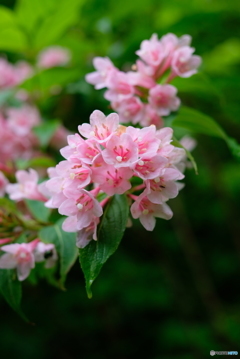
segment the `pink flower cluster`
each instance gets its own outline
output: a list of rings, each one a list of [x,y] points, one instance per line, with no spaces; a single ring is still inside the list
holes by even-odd
[[[10,161],[14,160],[18,158],[30,158],[34,152],[34,147],[38,144],[37,139],[32,132],[32,128],[40,123],[40,116],[36,108],[32,107],[28,105],[25,105],[20,108],[11,108],[5,109],[4,113],[0,113],[1,142],[0,147],[0,163],[6,163]]]
[[[21,281],[25,280],[29,276],[31,269],[35,268],[35,262],[41,262],[45,261],[45,267],[48,268],[53,267],[58,257],[54,244],[46,244],[37,239],[33,241],[28,243],[21,243],[9,244],[1,247],[0,249],[5,252],[7,252],[0,257],[0,269],[12,269],[16,268],[17,272],[18,280]]]
[[[157,131],[154,125],[141,129],[119,125],[119,116],[115,113],[106,116],[96,109],[90,116],[90,124],[85,123],[79,126],[79,131],[82,137],[78,134],[68,136],[68,145],[59,152],[67,159],[58,164],[55,168],[49,168],[50,179],[45,183],[45,190],[49,191],[51,197],[45,205],[51,208],[58,208],[59,213],[67,217],[63,223],[63,230],[71,232],[78,232],[78,247],[84,247],[92,238],[96,240],[96,231],[99,219],[103,212],[102,208],[111,196],[115,194],[128,194],[129,198],[134,201],[131,207],[132,217],[139,218],[145,229],[152,231],[155,225],[155,217],[167,219],[171,218],[172,213],[166,202],[170,198],[176,197],[179,190],[179,184],[175,182],[184,177],[178,166],[185,158],[185,150],[174,147],[171,143],[172,129],[166,128]],[[140,178],[141,185],[134,185],[134,177]],[[107,196],[101,202],[98,201],[99,195],[103,193]],[[141,194],[137,196],[132,193],[141,190]]]
[[[130,71],[126,73],[119,70],[115,67],[109,58],[95,57],[93,63],[96,71],[86,75],[86,81],[94,85],[97,90],[106,87],[105,98],[111,102],[111,107],[120,114],[120,122],[125,123],[131,122],[134,124],[140,123],[141,126],[147,126],[153,124],[159,128],[163,126],[162,116],[168,116],[170,112],[178,110],[180,104],[180,100],[177,96],[177,89],[168,83],[177,76],[184,77],[189,77],[197,72],[197,69],[201,63],[201,57],[192,54],[195,49],[189,46],[192,38],[187,34],[179,38],[173,34],[170,33],[159,39],[155,33],[149,40],[142,41],[140,49],[136,53],[140,58],[132,68],[135,71]]]
[[[33,71],[31,67],[28,63],[24,61],[20,61],[14,65],[10,64],[6,59],[2,58],[0,58],[0,89],[2,89],[11,88],[16,86],[23,82],[23,81],[32,75]]]
[[[58,66],[63,66],[69,63],[71,56],[69,50],[65,48],[58,46],[52,46],[47,48],[46,48],[42,51],[39,53],[38,57],[37,66],[40,68],[46,69]]]

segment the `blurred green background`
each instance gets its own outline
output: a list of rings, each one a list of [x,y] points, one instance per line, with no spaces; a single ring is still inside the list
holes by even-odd
[[[24,282],[23,307],[35,326],[26,325],[7,305],[1,297],[1,326],[0,330],[1,358],[46,359],[103,359],[107,358],[124,359],[137,357],[150,359],[199,358],[208,357],[210,350],[240,350],[240,267],[240,222],[239,218],[240,180],[240,165],[232,156],[224,142],[220,139],[196,135],[198,144],[193,153],[199,167],[199,174],[195,175],[193,170],[186,170],[185,187],[177,198],[169,202],[174,212],[174,217],[170,222],[159,220],[153,233],[146,232],[137,221],[132,228],[127,229],[118,251],[110,258],[93,287],[93,297],[90,301],[86,296],[83,276],[77,263],[69,274],[65,293],[53,288],[43,281],[35,288]],[[96,91],[84,81],[84,75],[92,70],[92,57],[97,56],[109,56],[117,67],[127,70],[136,59],[135,51],[139,48],[141,41],[149,38],[154,32],[161,36],[169,32],[179,35],[190,34],[197,54],[203,56],[203,64],[198,74],[189,79],[177,79],[174,84],[178,87],[182,103],[212,116],[230,136],[240,141],[239,95],[240,91],[240,3],[235,0],[143,0],[139,1],[83,0],[75,13],[74,21],[65,27],[58,39],[52,43],[69,47],[73,53],[72,69],[63,75],[53,71],[51,79],[62,81],[63,90],[59,95],[49,96],[48,90],[54,83],[42,82],[43,97],[39,104],[43,113],[62,119],[69,130],[76,131],[79,123],[88,121],[90,113],[97,108],[106,113],[110,112],[107,101],[102,98],[103,91]],[[0,50],[13,62],[20,58],[26,58],[29,62],[45,44],[41,36],[36,48],[30,39],[28,45],[19,43],[17,51],[0,25]],[[40,23],[34,23],[34,13],[29,12],[29,17],[23,17],[20,28],[33,36]],[[14,9],[15,1],[1,0],[0,4]],[[42,0],[42,7],[57,4],[57,0]],[[184,130],[177,135],[184,135]],[[25,86],[35,86],[31,83]]]

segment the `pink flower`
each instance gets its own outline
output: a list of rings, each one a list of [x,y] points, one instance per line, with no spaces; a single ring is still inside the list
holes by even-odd
[[[134,96],[120,102],[114,102],[111,104],[113,109],[117,111],[118,111],[119,115],[120,122],[122,123],[126,123],[131,122],[134,124],[139,123],[143,115],[143,108],[144,108],[143,104],[139,98],[135,96]]]
[[[147,126],[154,125],[158,128],[161,128],[163,125],[163,120],[157,112],[156,108],[153,108],[150,104],[146,104],[144,108],[144,115],[140,122],[141,126],[145,127]]]
[[[197,72],[197,68],[201,65],[201,60],[200,56],[194,55],[192,55],[195,49],[187,46],[183,46],[175,51],[173,55],[172,62],[171,64],[173,73],[178,76],[186,78],[191,76]]]
[[[46,244],[42,242],[38,242],[34,250],[34,256],[35,262],[41,262],[45,261],[45,268],[50,268],[54,266],[58,258],[57,253],[55,247],[55,245],[51,243]]]
[[[15,74],[14,68],[8,61],[3,58],[0,58],[0,88],[8,88],[14,86],[16,82],[17,77],[16,76],[16,72]]]
[[[91,193],[83,189],[80,189],[77,199],[74,191],[73,198],[69,198],[64,201],[59,208],[59,213],[64,215],[71,216],[77,216],[77,226],[78,230],[86,227],[90,224],[94,217],[100,217],[103,212],[102,208],[99,202],[95,199]]]
[[[131,83],[131,77],[126,73],[120,71],[116,71],[116,72],[110,74],[108,88],[110,89],[105,92],[104,96],[107,100],[119,102],[129,98],[132,97],[135,91],[133,86]]]
[[[46,201],[46,199],[40,192],[39,193],[37,181],[38,183],[38,175],[36,171],[32,169],[29,169],[29,172],[22,170],[20,170],[16,172],[16,176],[18,183],[14,184],[8,184],[6,187],[6,191],[9,195],[12,200],[19,201],[25,198],[42,201]]]
[[[86,75],[85,78],[88,83],[95,85],[96,90],[97,89],[101,89],[105,87],[108,87],[110,77],[113,71],[114,74],[117,70],[109,58],[105,57],[106,58],[99,57],[95,57],[93,60],[93,64],[95,68],[97,71]]]
[[[97,157],[92,168],[93,169],[92,180],[100,185],[100,189],[110,196],[117,194],[122,194],[131,188],[131,183],[130,185],[129,179],[133,176],[133,172],[131,169],[123,167],[119,168],[115,168],[114,166],[109,165],[105,163],[101,155]]]
[[[90,124],[85,123],[79,126],[78,128],[81,135],[87,138],[89,138],[93,139],[99,143],[102,144],[109,140],[117,129],[117,128],[119,124],[119,117],[116,113],[112,113],[106,117],[101,111],[97,110],[96,110],[91,114],[90,119]]]
[[[179,180],[184,178],[184,176],[179,170],[172,168],[166,168],[162,169],[159,176],[153,179],[146,181],[147,192],[147,196],[149,200],[153,203],[160,204],[166,202],[166,201],[171,198],[175,198],[178,194],[179,190],[178,184],[174,181]]]
[[[67,159],[71,157],[76,157],[78,153],[77,148],[79,145],[84,143],[84,140],[81,138],[79,134],[76,134],[72,135],[68,135],[67,138],[68,146],[63,147],[60,151],[61,155],[65,158]]]
[[[159,155],[155,155],[157,156],[149,157],[144,157],[144,156],[135,164],[133,168],[134,168],[135,175],[143,179],[143,180],[152,179],[160,175],[160,173],[164,166],[168,163],[167,159]]]
[[[155,73],[154,69],[150,66],[146,65],[145,63],[140,60],[137,60],[136,65],[133,65],[133,69],[137,70],[135,72],[129,71],[128,74],[129,81],[132,85],[136,86],[140,86],[148,89],[149,88],[154,87],[156,83],[154,77],[154,73]]]
[[[106,149],[102,151],[102,155],[105,162],[108,164],[114,165],[116,168],[121,167],[128,167],[133,164],[138,160],[138,149],[136,144],[133,140],[128,134],[124,133],[120,137],[115,135],[111,137],[111,139],[107,142]]]
[[[149,104],[156,108],[157,109],[157,113],[161,116],[167,116],[171,113],[169,112],[175,111],[179,108],[180,104],[180,99],[176,96],[177,90],[174,86],[170,85],[156,85],[156,86],[150,89],[149,94],[148,101],[149,99]]]
[[[156,217],[160,218],[167,219],[167,220],[171,218],[173,214],[170,208],[167,204],[163,203],[164,204],[155,204],[151,202],[150,201],[147,197],[145,191],[137,198],[137,199],[132,205],[130,209],[132,215],[134,219],[139,218],[140,221],[146,230],[151,231],[154,229],[156,222]]]
[[[21,136],[25,136],[31,133],[31,129],[35,126],[39,124],[41,121],[39,113],[36,108],[26,105],[22,106],[24,107],[18,108],[10,108],[6,110],[8,125],[9,127],[16,135]]]
[[[0,199],[2,196],[3,198],[6,191],[6,187],[9,182],[7,178],[4,176],[3,172],[0,171]]]
[[[152,156],[156,155],[160,144],[160,140],[156,137],[156,127],[153,125],[141,129],[132,127],[133,126],[128,126],[126,130],[126,134],[130,135],[134,142],[137,144],[139,157],[146,156]]]
[[[99,223],[100,222],[98,217],[94,217],[92,221],[88,227],[84,228],[77,232],[77,239],[76,244],[78,248],[83,248],[87,245],[89,244],[89,243],[92,239],[96,241],[97,239],[97,226]]]
[[[69,63],[71,56],[69,50],[65,48],[58,46],[51,46],[41,51],[38,56],[38,60],[37,64],[39,68],[45,68],[45,69],[54,67],[59,66],[63,66]]]
[[[141,44],[140,50],[136,51],[136,54],[149,65],[154,67],[158,67],[161,63],[165,56],[165,50],[162,44],[158,39],[157,34],[153,34],[150,39],[151,40],[144,40]]]
[[[2,252],[3,250],[7,254],[3,254],[0,258],[0,269],[12,269],[16,267],[17,271],[18,281],[22,281],[26,279],[30,273],[31,269],[35,267],[34,255],[33,252],[36,247],[39,240],[36,240],[29,243],[15,244],[11,244],[1,247]]]

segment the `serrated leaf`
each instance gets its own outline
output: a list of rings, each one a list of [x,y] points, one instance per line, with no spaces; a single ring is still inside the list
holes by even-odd
[[[44,147],[48,145],[50,141],[60,124],[58,120],[53,120],[55,121],[47,121],[44,123],[43,123],[40,125],[33,128],[33,131],[37,137],[42,147],[43,146]]]
[[[80,258],[80,264],[83,271],[86,283],[86,290],[89,298],[92,298],[91,286],[93,282],[97,277],[103,265],[108,259],[117,249],[123,236],[126,227],[128,216],[129,208],[126,195],[116,195],[111,198],[104,211],[102,219],[99,225],[98,234],[98,240],[96,241],[92,240],[87,246],[79,250]]]
[[[64,288],[64,284],[67,274],[75,262],[78,255],[76,244],[76,233],[70,233],[62,231],[62,224],[65,219],[60,219],[55,225],[42,228],[39,232],[39,238],[47,243],[53,243],[55,246],[60,258],[60,284],[61,288]]]
[[[26,199],[25,202],[29,210],[35,219],[36,219],[42,222],[47,222],[48,219],[51,212],[51,210],[45,206],[43,202],[32,200]]]
[[[22,289],[21,284],[17,279],[16,275],[15,270],[0,269],[0,291],[3,296],[7,302],[24,320],[28,321],[28,320],[22,311],[21,308]]]

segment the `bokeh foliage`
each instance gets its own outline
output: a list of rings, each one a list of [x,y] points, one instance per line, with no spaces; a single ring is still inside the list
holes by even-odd
[[[146,232],[137,221],[127,230],[118,250],[102,270],[101,276],[94,284],[94,297],[90,300],[86,298],[83,275],[79,273],[78,262],[65,283],[67,291],[61,292],[42,281],[40,286],[32,287],[26,282],[24,286],[23,305],[31,320],[37,324],[33,327],[23,323],[7,306],[1,297],[1,353],[11,358],[38,359],[112,358],[121,359],[144,356],[151,359],[192,358],[202,358],[208,356],[210,350],[240,350],[240,299],[239,276],[240,243],[239,232],[240,167],[222,139],[197,134],[198,145],[193,154],[198,164],[198,176],[191,169],[186,172],[185,187],[177,198],[169,202],[175,216],[169,223],[160,219],[153,233]],[[0,0],[0,4],[10,8],[0,8],[0,49],[13,62],[23,57],[32,62],[40,49],[51,44],[66,46],[72,51],[73,59],[71,69],[52,69],[36,75],[34,79],[26,82],[23,86],[43,93],[38,105],[46,117],[62,119],[68,128],[75,131],[79,122],[86,122],[94,109],[99,109],[106,113],[110,112],[107,101],[103,99],[101,91],[96,91],[84,81],[84,75],[92,70],[91,60],[95,56],[109,56],[120,69],[129,69],[136,58],[135,52],[142,40],[149,38],[154,31],[161,36],[171,31],[177,35],[191,34],[196,53],[204,57],[200,73],[189,79],[176,79],[174,83],[178,88],[182,103],[214,118],[230,136],[240,140],[239,120],[240,64],[240,7],[236,0],[180,0],[103,1],[93,0],[33,0],[6,1]],[[51,95],[56,84],[63,86],[68,84],[64,91],[56,95]],[[177,134],[178,139],[187,132],[179,128]],[[5,26],[4,22],[10,24],[14,22],[14,29]]]

